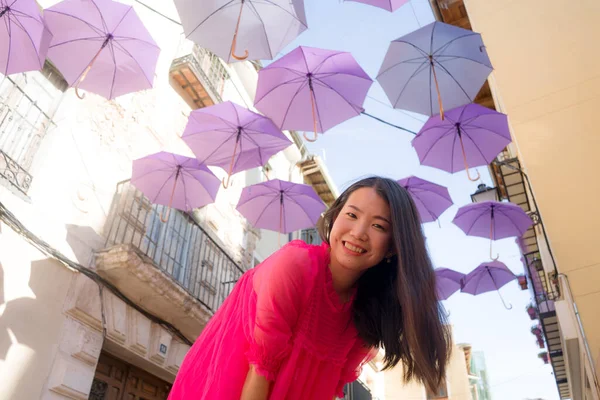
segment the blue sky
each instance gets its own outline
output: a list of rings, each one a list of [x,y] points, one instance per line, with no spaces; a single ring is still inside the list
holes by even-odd
[[[397,179],[413,175],[447,186],[456,205],[440,218],[440,224],[434,223],[427,224],[424,229],[430,251],[435,267],[448,267],[467,273],[489,258],[489,242],[480,238],[467,238],[451,221],[458,207],[467,204],[478,183],[469,181],[464,172],[452,175],[429,167],[421,167],[410,143],[413,135],[388,126],[362,115],[345,122],[319,136],[318,142],[308,145],[310,151],[323,157],[336,184],[341,190],[362,176],[377,174]],[[529,398],[559,399],[550,365],[544,365],[537,355],[539,351],[530,330],[533,323],[525,312],[525,307],[530,300],[529,292],[520,290],[516,282],[512,282],[500,290],[504,299],[513,305],[513,310],[505,310],[497,292],[476,296],[458,293],[444,303],[449,312],[456,343],[472,343],[474,350],[484,350],[494,400],[517,400]],[[337,0],[305,0],[309,29],[279,54],[284,54],[300,45],[339,50],[350,51],[369,75],[375,78],[390,41],[432,22],[434,18],[427,0],[414,0],[393,14],[367,5]],[[417,132],[427,117],[392,109],[380,86],[375,82],[364,105],[367,112]],[[523,272],[519,251],[513,238],[495,242],[495,250],[501,254],[500,260],[518,274]],[[492,184],[486,168],[479,168],[484,183]],[[462,395],[455,393],[453,398],[460,399]]]

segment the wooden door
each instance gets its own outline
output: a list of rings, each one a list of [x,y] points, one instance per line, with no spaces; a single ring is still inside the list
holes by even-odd
[[[170,384],[144,371],[103,352],[100,356],[94,379],[90,393],[89,400],[166,400],[171,386]]]

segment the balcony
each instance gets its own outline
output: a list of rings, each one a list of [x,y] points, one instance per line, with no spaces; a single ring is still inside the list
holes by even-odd
[[[48,130],[54,123],[49,115],[54,99],[48,97],[48,91],[34,79],[26,79],[22,74],[14,78],[4,77],[0,83],[0,177],[13,189],[26,196],[32,181],[32,176],[29,172],[35,154]]]
[[[171,65],[170,72],[172,84],[186,102],[192,109],[196,109],[210,106],[222,102],[222,95],[225,83],[230,78],[221,59],[217,56],[206,49],[194,45],[186,51],[183,51],[184,55],[174,60]]]
[[[220,306],[244,271],[210,235],[187,214],[171,209],[166,223],[161,222],[161,215],[165,207],[153,204],[138,190],[126,181],[118,185],[105,230],[107,238],[106,249],[97,253],[95,263],[99,274],[106,278],[127,296],[148,311],[171,323],[190,339],[197,337],[208,320]]]
[[[344,396],[343,400],[377,400],[373,396],[369,388],[365,385],[359,380],[358,380],[346,385],[344,389],[345,396]]]

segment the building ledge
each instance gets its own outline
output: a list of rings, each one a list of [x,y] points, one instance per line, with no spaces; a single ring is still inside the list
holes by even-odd
[[[121,244],[96,253],[96,266],[98,274],[106,279],[121,291],[124,295],[150,313],[170,323],[182,332],[188,339],[193,340],[198,336],[212,315],[208,308],[190,294],[174,280],[154,265],[153,261],[130,244]]]

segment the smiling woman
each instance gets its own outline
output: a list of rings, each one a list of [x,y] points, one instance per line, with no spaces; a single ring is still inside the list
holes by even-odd
[[[343,387],[358,378],[363,364],[369,361],[381,346],[385,351],[386,368],[390,368],[399,363],[404,364],[405,378],[419,380],[435,391],[444,378],[449,352],[449,335],[443,324],[444,314],[438,305],[435,289],[435,276],[427,254],[417,212],[409,194],[395,181],[376,177],[360,181],[345,191],[322,218],[319,231],[325,242],[319,247],[299,241],[291,242],[240,278],[232,293],[208,324],[184,360],[170,395],[169,400],[205,399],[230,400],[331,400],[334,396],[343,397]]]

